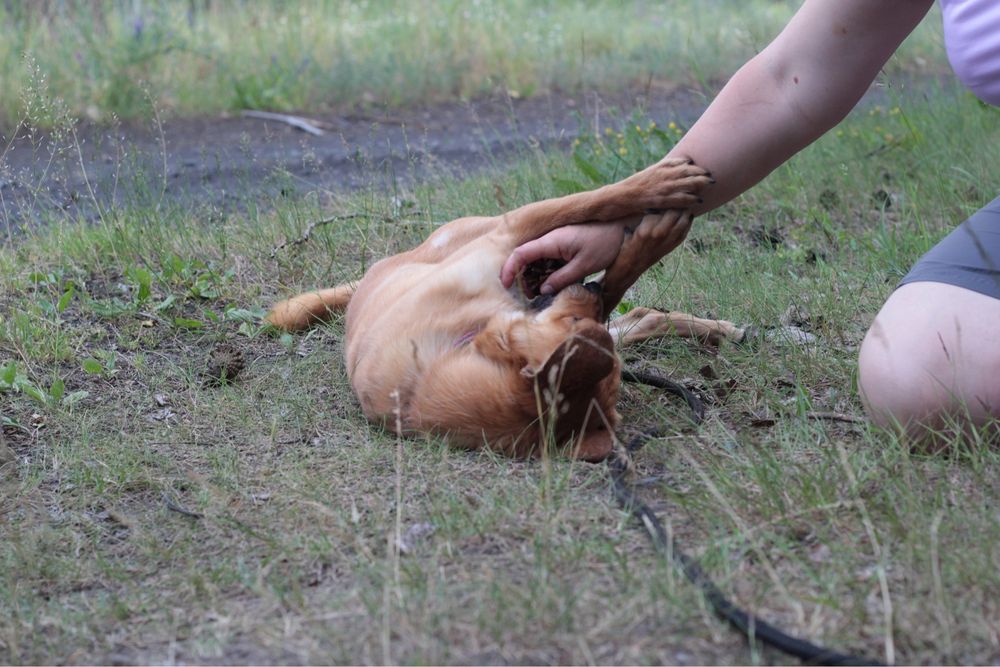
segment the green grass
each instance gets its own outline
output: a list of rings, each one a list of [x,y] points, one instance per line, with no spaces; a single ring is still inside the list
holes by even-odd
[[[149,117],[154,106],[169,113],[187,115],[255,108],[278,110],[346,108],[376,104],[400,105],[496,94],[528,96],[553,90],[570,91],[598,87],[606,90],[633,85],[661,87],[700,86],[727,78],[744,60],[765,46],[799,4],[791,1],[739,0],[603,3],[578,0],[487,2],[323,1],[296,3],[220,0],[164,3],[62,0],[45,4],[7,3],[0,11],[0,122],[9,126],[24,120],[35,126],[59,125],[65,115],[109,122],[114,118]],[[933,17],[909,40],[890,66],[890,71],[937,72],[944,64],[939,22]]]
[[[612,503],[603,468],[560,460],[527,463],[449,450],[436,441],[398,441],[364,422],[345,380],[338,321],[301,336],[275,337],[258,326],[263,308],[290,292],[356,278],[371,260],[418,242],[439,220],[500,210],[497,187],[511,206],[598,183],[659,157],[675,132],[624,118],[618,132],[583,137],[571,156],[525,151],[517,164],[465,181],[433,180],[408,194],[416,211],[399,219],[388,197],[372,191],[343,196],[321,211],[312,198],[255,202],[248,212],[209,224],[185,208],[108,210],[95,226],[57,219],[0,252],[0,662],[492,662],[709,663],[785,662],[784,657],[750,648],[716,619],[680,574],[652,554],[644,536]],[[819,345],[728,346],[715,353],[689,342],[664,339],[625,352],[627,365],[653,366],[699,390],[711,403],[707,423],[692,429],[678,405],[640,387],[625,387],[621,407],[627,425],[671,424],[675,434],[649,444],[637,458],[644,490],[679,542],[699,557],[726,592],[767,619],[814,641],[884,659],[889,645],[899,663],[997,662],[1000,449],[971,438],[955,442],[946,454],[924,455],[865,425],[811,418],[817,411],[863,416],[855,386],[855,357],[865,329],[903,270],[939,237],[998,191],[993,152],[1000,138],[1000,115],[947,88],[916,100],[860,113],[731,205],[696,222],[689,241],[639,282],[629,301],[771,327],[798,305]],[[202,377],[212,351],[223,342],[243,352],[246,368],[234,382],[216,387]],[[315,220],[337,212],[372,216],[316,228],[309,242],[271,252]],[[393,547],[396,535],[428,531],[403,554]]]

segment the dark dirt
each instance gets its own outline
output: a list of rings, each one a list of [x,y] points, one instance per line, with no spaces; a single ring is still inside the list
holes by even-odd
[[[79,125],[74,132],[32,134],[22,127],[12,142],[9,131],[1,138],[7,154],[0,153],[0,213],[10,229],[74,211],[89,219],[96,216],[95,200],[102,206],[169,201],[185,205],[206,205],[223,212],[257,195],[283,195],[313,191],[343,191],[372,186],[382,190],[406,186],[435,174],[462,176],[509,160],[513,154],[535,144],[544,148],[569,144],[582,128],[600,127],[636,109],[644,109],[654,121],[690,122],[704,108],[704,96],[689,90],[659,88],[606,94],[549,95],[525,99],[497,98],[411,109],[339,114],[299,114],[319,122],[325,133],[317,137],[280,122],[235,116],[169,120],[159,127],[153,122],[108,126]]]
[[[42,133],[20,128],[0,133],[0,215],[9,241],[22,228],[64,216],[96,219],[99,210],[127,204],[201,206],[218,215],[266,197],[309,192],[340,192],[368,187],[388,192],[439,176],[462,176],[502,164],[527,148],[568,146],[581,132],[598,131],[638,111],[663,125],[672,120],[685,127],[696,119],[708,102],[708,96],[690,88],[659,86],[606,93],[552,94],[525,99],[495,98],[417,108],[348,113],[300,114],[319,122],[326,133],[317,137],[280,122],[240,117],[210,117],[103,126],[80,124],[71,131]],[[866,98],[869,103],[884,103],[887,95],[882,87],[873,87]]]

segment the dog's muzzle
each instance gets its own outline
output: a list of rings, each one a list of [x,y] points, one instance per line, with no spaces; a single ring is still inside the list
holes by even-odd
[[[555,294],[548,294],[546,295],[538,295],[530,300],[527,305],[529,310],[536,311],[540,311],[552,305],[555,299]]]
[[[537,312],[545,309],[552,305],[556,298],[557,294],[550,294],[546,295],[538,295],[531,299],[526,305],[529,310]],[[589,294],[599,296],[602,294],[603,288],[602,284],[596,281],[591,281],[582,285],[577,284],[576,288],[583,287]]]

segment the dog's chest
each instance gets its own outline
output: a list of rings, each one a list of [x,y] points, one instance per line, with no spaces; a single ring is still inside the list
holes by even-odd
[[[390,379],[418,374],[433,364],[434,359],[467,345],[473,335],[498,311],[511,307],[511,298],[499,281],[499,264],[503,258],[489,243],[477,243],[465,247],[438,263],[406,262],[379,273],[375,282],[363,283],[349,309],[346,346],[349,374],[359,365],[364,366],[364,376]]]
[[[486,295],[493,291],[502,291],[499,275],[500,264],[497,252],[489,247],[477,247],[461,254],[450,261],[441,263],[430,280],[443,286],[447,286],[465,295],[474,296]]]

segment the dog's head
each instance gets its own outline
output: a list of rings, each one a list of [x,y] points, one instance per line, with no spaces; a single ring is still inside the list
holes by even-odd
[[[537,419],[537,433],[525,440],[526,454],[539,443],[528,443],[534,436],[536,440],[551,439],[555,444],[573,446],[575,456],[587,459],[602,459],[611,452],[611,432],[617,419],[615,408],[619,386],[619,365],[611,335],[600,320],[602,309],[600,290],[595,286],[572,285],[553,296],[534,297],[524,308],[496,314],[472,341],[477,353],[506,370],[507,386],[512,404]]]

